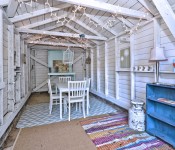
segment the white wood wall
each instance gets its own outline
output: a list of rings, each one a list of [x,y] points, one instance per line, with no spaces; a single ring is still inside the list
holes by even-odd
[[[149,62],[151,49],[154,47],[154,22],[150,22],[144,26],[139,29],[133,36],[132,34],[132,40],[128,43],[120,42],[121,37],[117,37],[116,40],[113,39],[101,44],[95,49],[93,50],[92,61],[91,76],[93,83],[92,83],[94,87],[92,88],[91,92],[101,97],[113,102],[118,105],[122,107],[127,109],[130,107],[130,103],[131,99],[136,100],[140,100],[146,102],[146,84],[149,83],[155,82],[155,73],[153,72],[148,73],[144,72],[133,72],[133,67],[136,66],[152,65],[155,66],[155,63]],[[166,83],[175,84],[175,73],[173,73],[173,68],[172,64],[175,57],[175,39],[162,19],[161,20],[160,25],[161,33],[159,38],[161,42],[160,46],[164,48],[165,54],[169,61],[160,62],[160,82]],[[127,47],[131,47],[131,57],[132,55],[131,64],[131,69],[127,70],[120,69],[120,50]],[[98,81],[100,84],[100,92],[98,89]],[[98,70],[100,75],[98,76]],[[125,36],[130,36],[128,35],[122,35]],[[97,53],[99,55],[97,58]],[[97,81],[97,76],[99,77]],[[104,55],[104,51],[106,52]],[[107,82],[107,84],[103,83]],[[105,49],[106,44],[106,51]],[[106,80],[105,75],[107,78]],[[104,92],[107,91],[107,93]]]
[[[31,76],[32,82],[32,89],[34,89],[40,85],[41,84],[48,79],[48,75],[49,71],[48,67],[45,66],[38,62],[31,59],[31,64],[33,65],[33,69],[31,73],[32,77]],[[37,59],[41,61],[46,64],[48,64],[48,49],[44,49],[44,46],[43,49],[36,49],[38,48],[32,49],[31,54],[33,56]],[[73,66],[73,72],[77,73],[76,74],[76,80],[80,80],[84,79],[84,75],[85,73],[83,69],[82,62],[82,58],[79,58]],[[77,48],[76,47],[74,51],[75,53],[75,59],[82,55],[82,49]],[[41,92],[48,91],[48,87],[46,83],[44,86],[36,90],[35,92]],[[58,50],[61,49],[66,49],[64,48],[59,48],[58,46]]]
[[[14,31],[14,26],[9,23],[5,17],[1,17],[3,16],[3,12],[0,7],[0,20],[1,26],[0,24],[0,29],[2,29],[1,35],[3,35],[3,37],[0,41],[0,45],[3,55],[3,59],[0,61],[4,64],[2,65],[4,66],[0,67],[0,72],[3,72],[3,81],[0,81],[1,87],[0,91],[3,91],[3,94],[0,94],[1,105],[0,110],[0,119],[0,137],[3,137],[2,136],[12,122],[15,117],[23,106],[30,95],[31,93],[29,85],[30,81],[29,77],[30,71],[29,67],[30,63],[29,64],[29,60],[26,56],[26,64],[24,64],[22,60],[21,62],[21,56],[25,53],[28,57],[29,53],[27,47],[21,39],[20,41],[20,35]],[[2,88],[2,83],[5,83],[5,88]],[[18,73],[14,70],[18,68],[17,67],[19,68]],[[16,52],[16,55],[13,54]]]

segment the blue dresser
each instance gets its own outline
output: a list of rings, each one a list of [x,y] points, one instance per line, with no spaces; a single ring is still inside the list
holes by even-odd
[[[146,92],[147,97],[146,104],[146,131],[150,134],[156,136],[170,144],[174,147],[175,147],[175,85],[161,85],[151,84],[147,84]]]

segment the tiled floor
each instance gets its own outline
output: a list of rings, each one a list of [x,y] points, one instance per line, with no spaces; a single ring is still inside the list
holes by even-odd
[[[27,106],[22,115],[17,125],[17,128],[21,128],[37,126],[41,125],[48,124],[56,122],[65,121],[69,118],[68,117],[67,113],[65,114],[63,114],[63,118],[61,121],[59,116],[60,112],[59,109],[59,105],[55,105],[53,106],[53,110],[51,116],[49,113],[49,103],[42,103],[38,104],[32,105],[27,105]],[[119,108],[115,108],[110,105],[109,105],[98,98],[97,98],[92,95],[90,97],[90,106],[91,106],[89,115],[87,116],[94,116],[104,114],[112,113],[116,112]],[[72,107],[71,114],[71,119],[76,119],[81,118],[83,117],[83,113],[79,111],[76,111],[75,107]]]

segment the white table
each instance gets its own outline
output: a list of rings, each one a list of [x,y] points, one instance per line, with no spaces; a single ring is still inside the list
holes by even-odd
[[[57,83],[56,86],[59,90],[60,94],[60,119],[62,119],[62,94],[64,93],[68,93],[69,89],[68,88],[68,83]],[[87,116],[89,113],[89,88],[86,89],[87,93]]]

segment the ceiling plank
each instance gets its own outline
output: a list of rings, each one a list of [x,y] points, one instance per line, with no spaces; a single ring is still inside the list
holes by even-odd
[[[66,2],[72,4],[79,5],[95,9],[104,11],[112,13],[115,13],[123,15],[137,18],[150,19],[150,17],[145,13],[144,12],[130,9],[118,6],[107,3],[94,0],[83,0],[79,1],[75,0],[56,0],[59,1]]]
[[[0,0],[0,6],[2,6],[3,7],[8,5],[9,4],[9,0]]]
[[[167,0],[153,0],[154,3],[159,12],[166,24],[173,35],[175,38],[175,14],[172,9],[170,5]]]
[[[100,36],[102,35],[98,33],[100,32],[97,32],[97,31],[93,29],[88,26],[86,26],[88,25],[84,23],[81,21],[77,19],[79,18],[74,18],[74,20],[73,21],[87,30],[94,34],[98,36]],[[73,18],[73,15],[69,15],[68,17],[69,19]]]
[[[155,16],[156,14],[156,12],[155,7],[151,4],[152,3],[147,0],[138,0],[151,14]]]
[[[36,11],[28,13],[24,13],[26,14],[16,16],[10,19],[10,21],[14,23],[24,20],[28,19],[42,15],[49,13],[50,13],[50,8],[45,8],[47,9],[43,9]],[[53,12],[61,10],[65,8],[67,8],[71,6],[71,4],[62,4],[58,6],[60,7],[59,8],[51,7],[52,11]]]
[[[18,1],[13,0],[9,0],[8,6],[7,9],[6,13],[7,11],[7,16],[10,17],[14,17],[18,7]]]
[[[67,37],[80,38],[80,35],[79,34],[65,33],[60,32],[46,31],[39,30],[27,29],[17,28],[17,31],[21,33],[28,33],[35,34],[50,35],[63,37]],[[103,40],[101,41],[106,40],[108,39],[106,37],[98,36],[85,35],[85,38],[87,39],[98,40]]]
[[[98,19],[92,16],[93,15],[86,14],[87,17],[90,18],[90,19],[98,24],[109,32],[113,34],[113,35],[117,35],[117,31],[116,33],[115,31],[111,29],[106,26],[103,25],[105,24]]]
[[[57,19],[56,17],[47,19],[42,21],[37,22],[24,26],[20,27],[21,29],[25,29],[23,28],[28,29],[29,29],[44,25],[45,24],[53,22],[63,18],[66,17],[66,14],[62,14],[64,15],[60,15]]]
[[[85,47],[89,47],[89,46],[81,44],[77,44],[63,43],[52,42],[38,41],[40,42],[36,41],[27,41],[27,43],[31,44],[44,45],[58,46],[71,47],[79,47],[84,48]]]

